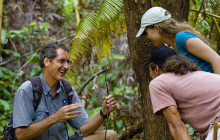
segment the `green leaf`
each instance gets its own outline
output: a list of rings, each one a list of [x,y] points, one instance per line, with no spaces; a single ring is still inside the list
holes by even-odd
[[[105,81],[105,75],[103,74],[99,76],[99,83],[98,84],[100,87],[104,85]]]
[[[117,55],[113,55],[112,58],[115,59],[124,60],[125,58],[125,56],[124,55],[120,55],[116,54]]]
[[[16,79],[20,78],[18,77],[21,76],[24,74],[24,71],[22,70],[18,70],[16,74],[17,78],[16,76]]]
[[[100,12],[99,10],[98,20],[106,20],[110,21],[117,17],[118,13],[120,13],[122,11],[123,5],[123,1],[121,0],[104,0],[101,5]]]
[[[3,126],[6,126],[8,123],[8,121],[6,120],[4,120],[1,122]]]
[[[194,134],[194,130],[189,124],[185,124],[186,127],[188,131],[189,135],[193,135]]]
[[[45,31],[46,28],[50,26],[50,23],[49,22],[45,22],[40,25],[40,29],[43,31]]]
[[[26,39],[26,36],[22,35],[24,32],[24,30],[22,29],[20,30],[10,30],[8,36],[7,34],[7,38],[13,38],[17,36],[18,37],[22,39],[22,40]]]
[[[35,28],[37,27],[37,23],[35,22],[31,22],[29,25]]]
[[[9,103],[8,102],[8,101],[0,99],[0,107],[2,105],[5,111],[6,110],[10,110],[11,108]]]
[[[93,13],[88,15],[81,20],[76,32],[76,34],[73,39],[72,41],[72,45],[70,47],[70,57],[71,61],[75,62],[77,59],[81,58],[82,54],[84,54],[91,51],[92,44],[95,44],[92,46],[99,46],[97,49],[97,54],[100,54],[97,56],[106,56],[110,53],[112,42],[112,37],[108,34],[111,34],[111,30],[110,23],[117,18],[122,11],[123,7],[123,1],[121,0],[104,0],[102,3],[101,7],[98,14],[97,13]]]
[[[96,108],[90,109],[86,109],[86,111],[88,114],[90,118],[92,118],[99,113],[102,108],[101,106],[97,106]],[[91,100],[91,102],[92,102],[92,101]]]
[[[188,127],[188,131],[189,135],[193,135],[194,134],[194,130],[191,126],[189,129]]]
[[[6,38],[14,38],[16,36],[13,34],[8,34],[7,33]]]
[[[28,62],[30,60],[31,63],[39,63],[40,56],[38,54],[34,53],[27,56]]]
[[[7,37],[7,33],[5,29],[2,29],[1,32],[1,42],[3,45],[7,44],[8,40]]]
[[[191,126],[189,124],[185,124],[186,128],[189,128]]]
[[[0,81],[0,87],[5,87],[7,85],[6,82],[5,82],[1,80]],[[0,78],[1,78],[3,74],[2,73],[0,70]]]
[[[29,28],[27,27],[23,27],[22,29],[24,33],[28,35],[29,33]]]
[[[116,120],[116,124],[118,128],[121,128],[123,123],[123,121],[122,120],[118,120],[117,122]]]
[[[94,95],[92,95],[92,101],[98,102],[97,97]]]
[[[17,60],[18,59],[20,58],[20,54],[14,51],[6,49],[3,49],[3,52],[7,54],[13,54]]]
[[[11,30],[10,29],[9,34],[19,34],[23,33],[23,30]]]
[[[5,71],[6,68],[2,67],[0,67],[0,78],[3,79],[4,79],[5,75],[4,71]]]
[[[10,92],[5,88],[4,87],[3,92],[7,97],[8,98],[10,98],[11,94],[11,92]],[[6,86],[5,85],[5,87],[6,87]]]
[[[28,77],[33,77],[40,74],[42,71],[41,67],[40,66],[36,66],[30,73],[30,76]]]

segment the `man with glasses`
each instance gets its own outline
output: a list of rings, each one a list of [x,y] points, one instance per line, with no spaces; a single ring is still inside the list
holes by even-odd
[[[114,111],[117,107],[115,99],[111,95],[107,97],[102,106],[102,110],[95,117],[90,120],[80,101],[78,95],[72,87],[73,96],[72,97],[72,104],[63,104],[63,102],[67,97],[62,80],[64,80],[64,77],[69,68],[70,61],[69,58],[69,51],[67,47],[63,44],[59,43],[52,43],[47,45],[41,50],[40,57],[40,65],[43,70],[42,74],[39,76],[42,84],[43,91],[41,99],[39,104],[36,110],[34,110],[33,101],[33,86],[29,80],[25,82],[20,86],[15,95],[13,105],[13,126],[15,129],[17,139],[25,139],[48,140],[67,140],[68,136],[66,124],[68,122],[70,126],[76,129],[79,129],[84,136],[73,135],[70,139],[77,140],[89,140],[96,139],[94,140],[104,139],[105,133],[104,131],[95,131],[100,127],[104,121],[107,115],[107,107],[110,112]],[[115,140],[118,138],[116,133],[112,130],[108,130],[107,133],[108,134],[106,138],[110,140]]]

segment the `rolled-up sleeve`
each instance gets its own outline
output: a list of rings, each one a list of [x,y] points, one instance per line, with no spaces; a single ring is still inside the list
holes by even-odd
[[[172,92],[167,84],[159,80],[155,80],[157,79],[151,81],[149,87],[150,91],[150,95],[153,108],[153,112],[156,114],[161,114],[162,109],[166,108],[166,107],[174,105],[175,106],[176,106],[176,102],[172,95]]]

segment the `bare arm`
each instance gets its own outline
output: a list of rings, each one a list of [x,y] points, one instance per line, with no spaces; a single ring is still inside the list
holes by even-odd
[[[88,136],[95,132],[102,124],[104,122],[104,118],[101,117],[99,113],[95,116],[95,117],[88,121],[87,123],[80,127],[80,130],[84,136]],[[107,106],[109,109],[109,113],[115,110],[117,106],[116,102],[113,96],[111,95],[109,95],[104,102],[102,106],[102,110],[104,115],[107,115]]]
[[[220,74],[220,56],[211,48],[200,39],[198,38],[190,38],[186,41],[186,45],[189,52],[199,58],[210,63],[210,65],[211,63],[214,71],[214,73]]]
[[[33,123],[31,124],[27,127],[20,127],[15,129],[16,136],[18,140],[30,139],[40,135],[41,134],[51,127],[54,124],[60,122],[64,122],[68,120],[69,119],[77,118],[78,116],[76,115],[82,113],[79,111],[74,111],[74,110],[82,107],[78,104],[72,104],[63,107],[54,114],[50,116],[39,122]]]
[[[184,123],[183,123],[181,119],[178,111],[176,106],[170,106],[162,110],[163,114],[165,117],[168,123],[169,129],[172,136],[175,140],[191,140],[191,138],[186,128]]]

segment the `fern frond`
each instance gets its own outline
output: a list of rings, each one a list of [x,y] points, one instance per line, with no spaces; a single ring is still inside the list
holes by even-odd
[[[87,15],[86,17],[82,19],[78,27],[75,35],[72,41],[72,45],[70,47],[70,60],[73,61],[74,64],[76,60],[82,56],[85,52],[89,52],[91,50],[90,45],[91,41],[89,37],[96,28],[96,22],[97,14],[94,13],[94,14]]]
[[[66,74],[65,79],[66,80],[72,85],[73,85],[77,84],[75,80],[75,75],[74,71],[70,70],[68,70]]]
[[[98,14],[94,13],[88,15],[81,20],[78,27],[74,37],[72,40],[72,43],[70,47],[70,60],[74,63],[80,62],[79,59],[86,53],[91,53],[93,46],[96,50],[97,55],[98,59],[104,56],[105,56],[109,55],[111,51],[112,41],[114,37],[120,35],[124,32],[126,28],[125,24],[125,20],[124,16],[120,16],[120,15],[123,11],[123,0],[103,0]]]
[[[120,13],[122,11],[123,7],[123,0],[104,0],[101,5],[101,7],[99,11],[98,18],[97,17],[98,22],[100,19],[102,23],[103,20],[111,21],[110,22],[119,15],[117,14]]]

